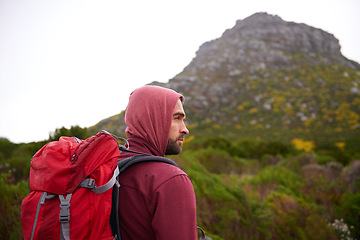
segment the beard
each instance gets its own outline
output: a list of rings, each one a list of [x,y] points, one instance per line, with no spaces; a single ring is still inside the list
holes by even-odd
[[[167,147],[165,153],[165,155],[177,155],[181,153],[182,149],[181,145],[177,143],[177,138],[175,141],[169,138],[168,141]]]

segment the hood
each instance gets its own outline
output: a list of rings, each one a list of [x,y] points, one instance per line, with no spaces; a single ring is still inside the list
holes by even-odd
[[[130,150],[132,147],[132,142],[145,147],[154,155],[163,156],[167,146],[172,117],[175,106],[179,98],[183,98],[182,95],[170,89],[157,86],[145,86],[135,90],[130,94],[129,101],[125,114],[125,122],[127,126],[126,133],[129,143]]]

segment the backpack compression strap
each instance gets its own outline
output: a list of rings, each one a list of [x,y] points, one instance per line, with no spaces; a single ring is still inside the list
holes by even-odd
[[[95,180],[93,179],[85,179],[80,183],[79,187],[87,188],[97,194],[103,193],[112,188],[115,184],[118,185],[117,176],[119,175],[119,171],[118,167],[116,167],[113,174],[112,178],[105,184],[99,187],[95,185]]]

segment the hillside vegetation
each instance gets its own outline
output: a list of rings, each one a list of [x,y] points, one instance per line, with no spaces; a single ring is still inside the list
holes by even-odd
[[[187,138],[183,153],[178,156],[169,156],[185,170],[192,180],[197,198],[198,222],[212,239],[259,239],[360,239],[359,215],[360,211],[360,160],[350,158],[347,164],[333,156],[317,152],[312,143],[296,138],[290,145],[275,141],[244,140],[232,141],[219,136],[204,138],[192,137]],[[21,201],[29,192],[28,183],[29,169],[31,156],[44,144],[64,134],[84,138],[88,136],[88,130],[77,127],[57,129],[47,141],[23,144],[14,144],[5,139],[0,140],[1,191],[0,208],[1,212],[0,239],[21,239],[20,208]],[[336,147],[344,155],[360,155],[359,149],[349,152],[341,145]],[[359,138],[355,144],[360,144]]]

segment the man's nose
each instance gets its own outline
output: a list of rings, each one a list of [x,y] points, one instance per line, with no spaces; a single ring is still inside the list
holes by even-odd
[[[189,133],[189,131],[186,127],[185,122],[184,124],[183,122],[182,127],[180,132],[184,135],[190,134]]]

